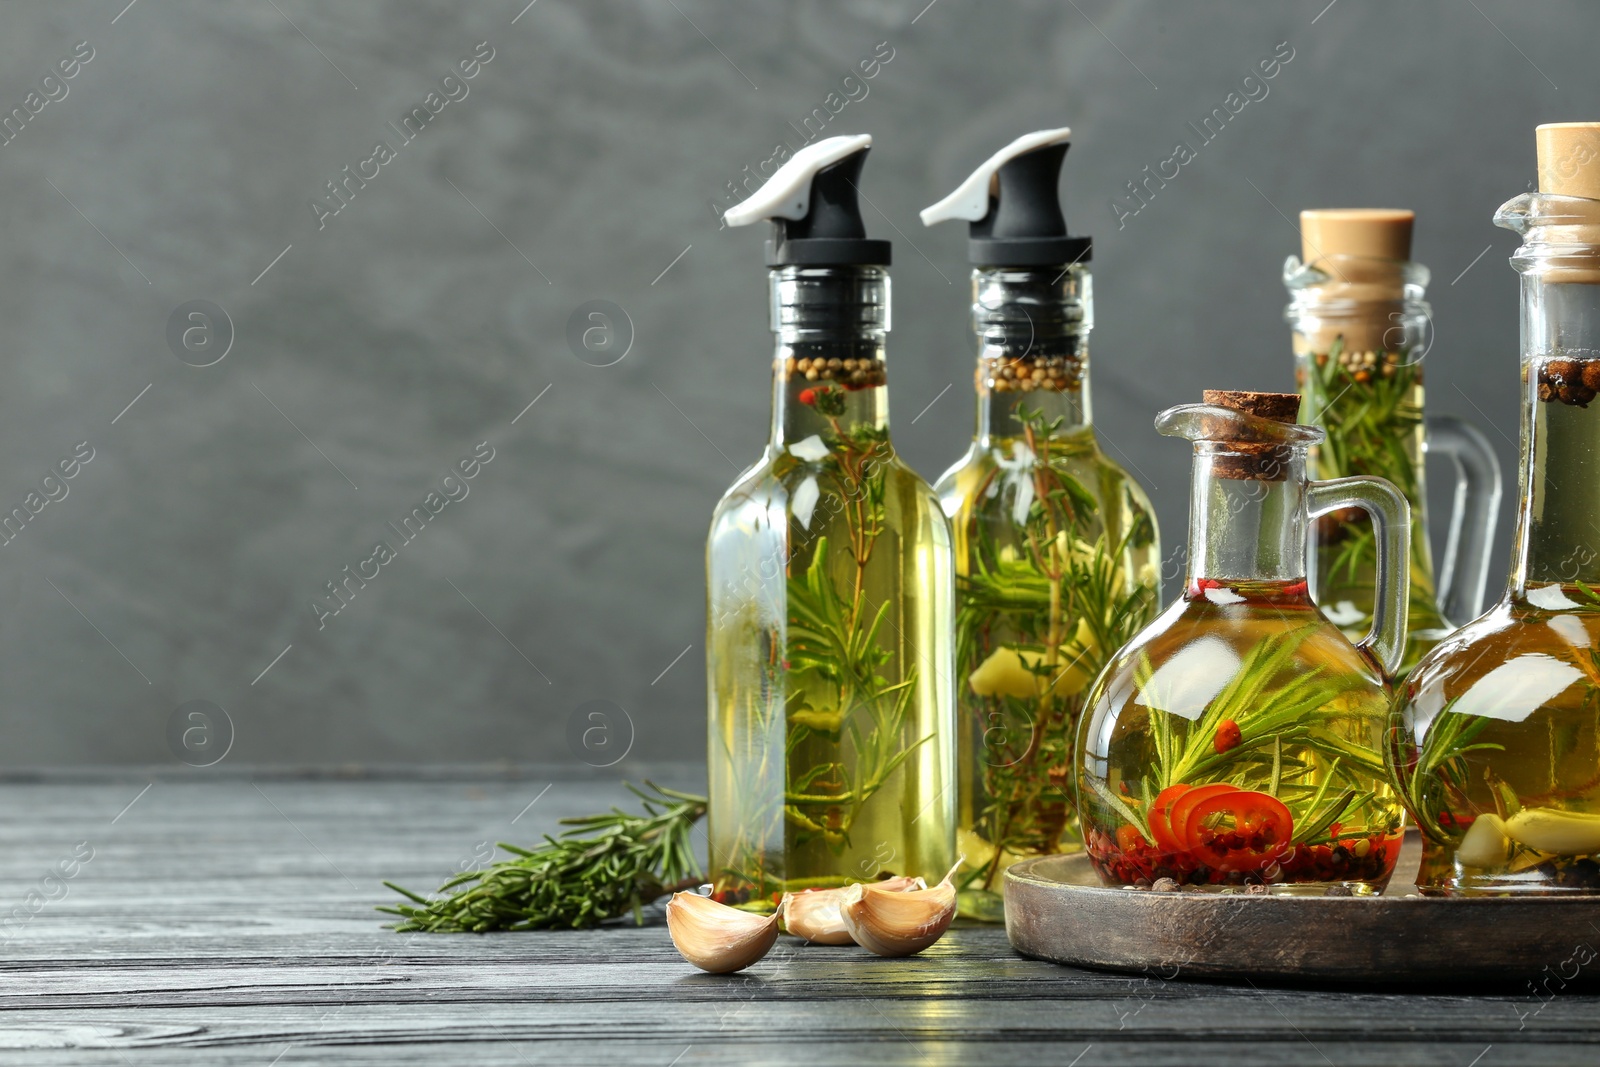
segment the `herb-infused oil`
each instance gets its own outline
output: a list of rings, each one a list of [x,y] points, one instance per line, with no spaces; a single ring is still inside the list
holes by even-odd
[[[1077,744],[1075,772],[1088,854],[1105,884],[1147,886],[1162,878],[1200,887],[1255,884],[1288,893],[1381,892],[1399,855],[1403,810],[1383,765],[1389,699],[1383,672],[1397,661],[1405,631],[1407,507],[1397,488],[1375,477],[1311,483],[1305,476],[1305,452],[1322,431],[1294,424],[1297,395],[1207,392],[1205,404],[1171,408],[1157,419],[1158,430],[1194,441],[1188,576],[1184,596],[1116,654],[1093,687]],[[1369,509],[1379,541],[1379,596],[1373,631],[1355,646],[1311,601],[1305,571],[1305,542],[1311,514],[1349,505]]]
[[[770,910],[783,892],[909,875],[936,882],[953,863],[952,629],[953,575],[949,527],[929,486],[897,457],[890,439],[884,342],[889,325],[889,242],[865,239],[855,191],[870,137],[823,140],[795,155],[756,196],[728,213],[733,225],[771,217],[775,236],[768,249],[775,350],[772,433],[764,455],[726,494],[714,514],[708,547],[710,867],[719,901]]]
[[[1011,863],[1029,856],[1082,849],[1069,773],[1071,751],[1088,686],[1110,655],[1153,618],[1159,601],[1155,518],[1144,490],[1102,451],[1091,422],[1088,364],[1092,314],[1089,237],[1069,236],[1059,207],[1058,176],[1070,133],[1063,128],[1024,136],[992,157],[947,200],[923,213],[925,222],[961,219],[971,222],[973,322],[980,343],[976,370],[977,428],[971,448],[935,486],[954,531],[957,578],[956,671],[959,848],[969,863],[958,876],[962,914],[994,922],[1003,918],[1002,875]]]
[[[1418,888],[1436,894],[1600,892],[1600,526],[1600,292],[1600,124],[1562,124],[1538,127],[1539,189],[1502,205],[1494,221],[1523,235],[1524,243],[1512,259],[1522,283],[1522,487],[1508,592],[1497,605],[1438,645],[1413,671],[1395,708],[1393,766],[1425,841]]]
[[[1402,676],[1457,623],[1479,614],[1500,490],[1498,462],[1483,435],[1458,418],[1424,416],[1424,366],[1433,339],[1431,310],[1423,298],[1430,272],[1410,259],[1413,212],[1387,209],[1321,209],[1300,212],[1304,261],[1291,257],[1284,266],[1303,419],[1326,433],[1310,454],[1313,475],[1324,479],[1360,475],[1383,477],[1398,487],[1411,505],[1409,630],[1398,670]],[[1377,544],[1369,518],[1359,508],[1342,508],[1318,518],[1314,540],[1313,594],[1327,615],[1355,640],[1370,627],[1374,599]],[[1432,453],[1452,457],[1458,478],[1440,587],[1436,585],[1426,519],[1425,455]]]

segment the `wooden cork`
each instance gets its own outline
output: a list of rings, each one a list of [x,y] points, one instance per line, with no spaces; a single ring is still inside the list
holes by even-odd
[[[1302,260],[1327,276],[1327,280],[1314,286],[1326,310],[1317,316],[1321,325],[1308,336],[1295,336],[1297,353],[1327,353],[1341,336],[1346,350],[1359,353],[1387,351],[1401,331],[1392,329],[1404,309],[1405,270],[1410,259],[1415,212],[1405,209],[1371,208],[1308,209],[1301,212]]]
[[[1212,453],[1212,474],[1220,478],[1261,481],[1284,481],[1287,476],[1294,447],[1278,441],[1263,440],[1235,422],[1214,418],[1205,425],[1206,439],[1222,445],[1226,451]],[[1221,390],[1203,390],[1202,401],[1205,405],[1220,407],[1277,423],[1294,424],[1297,420],[1301,399],[1298,394]]]
[[[1600,122],[1546,123],[1535,128],[1539,189],[1542,194],[1577,197],[1600,201]],[[1596,203],[1590,220],[1568,225],[1546,227],[1541,239],[1554,243],[1600,246],[1600,203]],[[1572,265],[1561,265],[1545,271],[1542,276],[1545,281],[1559,283],[1600,284],[1600,265],[1584,264],[1580,255]]]
[[[1212,406],[1221,407],[1277,422],[1293,424],[1297,421],[1301,398],[1298,394],[1206,389],[1202,393],[1202,403]]]
[[[1302,259],[1309,264],[1328,256],[1343,255],[1407,261],[1411,258],[1411,243],[1415,215],[1413,211],[1402,209],[1310,209],[1301,211]]]
[[[1600,199],[1600,122],[1575,122],[1544,124],[1536,128],[1539,191],[1548,194]]]

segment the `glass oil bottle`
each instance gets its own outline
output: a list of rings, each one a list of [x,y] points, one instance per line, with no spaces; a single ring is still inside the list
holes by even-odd
[[[1406,627],[1408,507],[1399,489],[1377,477],[1308,481],[1305,452],[1323,436],[1320,430],[1295,424],[1298,395],[1206,391],[1204,404],[1173,407],[1157,418],[1157,429],[1195,443],[1185,594],[1116,654],[1092,687],[1077,744],[1075,773],[1088,855],[1106,885],[1150,887],[1162,880],[1203,888],[1252,885],[1287,894],[1380,892],[1392,874],[1401,843],[1403,808],[1386,776],[1383,756],[1390,700],[1383,673],[1398,663]],[[1305,543],[1313,514],[1353,505],[1369,511],[1377,540],[1378,597],[1372,631],[1355,645],[1317,608],[1307,592]]]
[[[859,174],[871,141],[862,136],[822,140],[795,154],[753,197],[726,213],[731,226],[770,218],[774,235],[767,248],[775,350],[771,436],[763,456],[726,494],[715,510],[708,543],[709,861],[717,900],[770,911],[784,892],[908,874],[936,882],[953,862],[952,556],[949,528],[931,488],[898,458],[890,441],[884,341],[889,327],[889,241],[867,239],[856,202]]]
[[[1539,191],[1517,197],[1499,208],[1494,221],[1524,237],[1512,263],[1521,275],[1522,481],[1510,578],[1504,597],[1487,612],[1443,641],[1413,670],[1396,705],[1393,766],[1425,843],[1418,887],[1429,894],[1600,893],[1600,494],[1600,295],[1600,122],[1540,126],[1537,132]]]
[[[1402,676],[1455,625],[1479,614],[1500,495],[1499,462],[1480,431],[1452,416],[1424,417],[1423,371],[1433,338],[1431,310],[1423,298],[1430,272],[1410,258],[1414,213],[1404,209],[1319,209],[1300,212],[1303,260],[1291,257],[1284,268],[1303,420],[1324,430],[1325,439],[1311,449],[1312,475],[1323,478],[1365,475],[1384,477],[1403,491],[1411,507],[1409,632],[1398,670]],[[1355,640],[1370,627],[1375,587],[1376,541],[1366,512],[1348,507],[1320,517],[1313,539],[1313,598]],[[1452,458],[1458,482],[1438,585],[1428,537],[1424,461],[1429,454]]]
[[[1003,919],[1002,874],[1012,862],[1030,856],[1082,849],[1067,770],[1086,690],[1108,656],[1153,618],[1159,600],[1155,517],[1144,491],[1102,451],[1091,422],[1087,343],[1092,325],[1090,237],[1068,235],[1056,187],[1071,131],[1058,129],[1027,135],[998,152],[945,201],[923,212],[926,223],[962,218],[971,224],[973,323],[978,339],[976,433],[969,451],[935,485],[954,531],[957,580],[956,679],[958,786],[958,846],[969,862],[958,876],[961,914],[994,922]]]

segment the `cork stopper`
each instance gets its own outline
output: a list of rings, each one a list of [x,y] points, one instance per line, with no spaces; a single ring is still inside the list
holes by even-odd
[[[1406,209],[1348,208],[1304,210],[1300,213],[1303,262],[1322,279],[1305,290],[1308,296],[1314,293],[1318,306],[1303,335],[1297,327],[1295,341],[1296,353],[1328,353],[1342,336],[1344,350],[1356,353],[1381,353],[1394,347],[1398,331],[1393,328],[1405,310],[1406,285],[1420,269],[1409,263],[1415,212]]]
[[[1547,123],[1536,127],[1536,142],[1539,191],[1546,194],[1600,199],[1600,122]]]
[[[1415,214],[1410,209],[1311,209],[1300,212],[1303,262],[1311,263],[1329,256],[1344,255],[1407,261],[1411,258],[1411,243]]]
[[[1592,122],[1542,124],[1535,129],[1539,189],[1542,194],[1600,200],[1600,123]],[[1571,224],[1545,227],[1542,240],[1552,243],[1595,246],[1600,244],[1600,224],[1592,220],[1592,213],[1579,212]],[[1548,283],[1581,284],[1600,284],[1600,266],[1590,265],[1592,255],[1572,256],[1573,261],[1544,271],[1542,277]]]
[[[1211,462],[1212,476],[1234,480],[1282,481],[1287,478],[1295,446],[1256,434],[1244,421],[1227,421],[1215,416],[1206,427],[1206,437],[1222,445],[1224,450],[1213,452]],[[1203,390],[1202,400],[1205,405],[1223,408],[1266,421],[1293,425],[1297,420],[1301,399],[1298,394],[1221,390]]]
[[[1206,389],[1202,393],[1202,402],[1207,405],[1225,408],[1271,421],[1292,424],[1297,421],[1301,398],[1298,394]]]

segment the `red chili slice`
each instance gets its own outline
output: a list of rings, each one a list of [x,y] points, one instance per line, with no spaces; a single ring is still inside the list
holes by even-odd
[[[1288,847],[1292,835],[1293,821],[1290,812],[1277,798],[1263,792],[1231,789],[1205,798],[1186,809],[1182,838],[1187,847],[1208,865],[1218,870],[1235,871],[1257,870],[1270,864]],[[1215,816],[1217,825],[1206,825]]]
[[[1218,783],[1195,787],[1188,790],[1172,805],[1169,814],[1169,827],[1173,837],[1177,843],[1177,850],[1182,851],[1191,848],[1193,839],[1188,829],[1191,813],[1197,805],[1204,801],[1227,793],[1239,791],[1237,785]]]
[[[1175,801],[1191,788],[1186,784],[1176,784],[1161,791],[1152,803],[1146,817],[1156,846],[1162,853],[1175,853],[1183,851],[1183,847],[1171,828],[1170,813]]]

